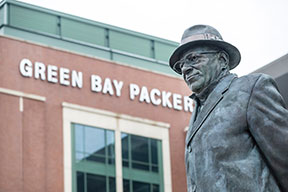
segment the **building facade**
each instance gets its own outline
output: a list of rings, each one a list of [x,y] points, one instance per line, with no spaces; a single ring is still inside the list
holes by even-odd
[[[102,192],[157,192],[186,191],[186,181],[184,159],[185,128],[188,124],[193,107],[189,98],[190,92],[184,82],[169,69],[168,60],[170,54],[178,43],[96,22],[16,1],[7,0],[0,3],[0,54],[1,58],[0,69],[0,144],[0,191],[19,192],[43,192],[89,192],[93,191]]]
[[[253,73],[264,73],[269,75],[273,77],[278,85],[279,91],[283,97],[284,101],[285,99],[286,104],[288,104],[288,88],[287,84],[288,80],[288,54],[285,55],[266,65],[260,68]]]

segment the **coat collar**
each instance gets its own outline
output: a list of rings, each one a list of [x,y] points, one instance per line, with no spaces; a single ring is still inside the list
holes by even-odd
[[[197,114],[197,118],[195,122],[194,122],[196,110],[194,110],[192,115],[193,121],[191,119],[188,132],[186,138],[186,145],[188,146],[191,141],[204,122],[214,109],[217,105],[223,98],[224,97],[224,93],[228,90],[232,82],[238,76],[235,74],[229,74],[220,81],[214,89],[209,95],[201,111]],[[196,109],[197,105],[195,108]]]

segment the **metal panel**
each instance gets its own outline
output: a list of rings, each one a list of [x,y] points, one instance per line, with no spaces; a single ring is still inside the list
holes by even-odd
[[[158,61],[159,60],[163,61],[168,62],[169,58],[173,51],[173,50],[177,47],[170,44],[166,44],[159,42],[156,41],[155,44],[155,57]]]
[[[62,36],[74,39],[92,44],[103,46],[105,46],[105,28],[97,27],[97,26],[82,22],[76,21],[74,21],[70,19],[65,18],[61,18],[61,28]]]
[[[148,39],[135,36],[126,34],[120,32],[114,31],[110,31],[109,36],[110,43],[110,47],[113,49],[117,49],[123,51],[140,55],[142,56],[151,57],[151,41]]]
[[[279,90],[283,98],[286,103],[287,106],[288,102],[288,88],[287,84],[288,80],[288,73],[287,73],[283,75],[278,77],[275,79],[278,85]]]
[[[3,5],[0,9],[0,25],[1,27],[4,23],[4,7]]]
[[[94,56],[125,63],[149,70],[176,75],[167,65],[162,65],[167,62],[170,55],[173,50],[178,44],[174,42],[159,38],[136,32],[97,22],[43,8],[16,1],[7,0],[4,4],[4,12],[0,11],[0,23],[8,24],[0,29],[0,33],[18,37],[22,39],[29,40],[50,46],[58,47],[92,56]],[[4,20],[2,20],[4,14]]]
[[[59,34],[58,23],[58,19],[56,15],[53,15],[22,7],[11,4],[10,5],[10,22],[11,26],[13,26],[35,31],[52,34],[57,35]]]
[[[127,63],[132,65],[138,67],[153,71],[157,71],[163,73],[170,74],[176,76],[176,73],[172,71],[168,65],[159,64],[155,62],[144,60],[137,58],[128,56],[121,54],[113,53],[113,60],[118,61],[122,63]]]
[[[101,49],[83,44],[76,43],[69,41],[60,41],[59,39],[34,33],[30,33],[23,30],[19,30],[12,28],[8,27],[4,27],[4,34],[8,34],[14,36],[27,40],[32,41],[50,46],[68,50],[76,52],[95,57],[95,56],[101,58],[110,59],[110,52],[107,50]]]

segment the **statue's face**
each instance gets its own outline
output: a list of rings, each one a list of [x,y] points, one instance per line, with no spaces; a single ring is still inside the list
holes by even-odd
[[[199,93],[204,89],[211,83],[220,75],[221,71],[221,66],[220,62],[221,62],[219,55],[219,51],[216,51],[218,50],[207,47],[200,47],[202,48],[197,47],[199,48],[194,48],[189,50],[183,54],[179,62],[180,62],[180,66],[183,76],[184,79],[189,88],[195,93]]]

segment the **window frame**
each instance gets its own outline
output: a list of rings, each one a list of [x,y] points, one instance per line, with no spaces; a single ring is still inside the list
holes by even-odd
[[[64,192],[72,192],[72,140],[71,142],[72,134],[71,124],[74,123],[101,128],[114,131],[115,141],[115,151],[116,185],[117,192],[123,192],[122,152],[121,139],[121,133],[125,133],[130,134],[161,140],[162,144],[163,187],[165,192],[172,192],[171,171],[170,149],[169,142],[169,132],[170,124],[137,117],[135,117],[123,114],[119,114],[112,112],[84,106],[64,102],[62,103],[63,121],[63,129],[64,173]]]

